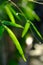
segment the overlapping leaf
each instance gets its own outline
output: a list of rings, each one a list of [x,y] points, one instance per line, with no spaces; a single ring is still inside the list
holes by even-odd
[[[15,35],[7,26],[3,25],[4,29],[5,28],[13,42],[18,50],[20,54],[26,63],[26,59],[24,55],[23,51],[19,42]]]
[[[32,22],[30,20],[30,23],[37,34],[41,39],[43,39],[42,35],[40,33]]]
[[[16,14],[16,11],[9,5],[8,4],[9,8],[15,17],[20,21],[21,21],[20,17],[19,17],[17,12]]]
[[[2,21],[2,24],[15,27],[22,28],[24,27],[19,24],[13,23],[9,21]]]
[[[36,11],[33,11],[30,7],[26,6],[24,7],[22,7],[24,13],[27,17],[28,19],[32,20],[36,19],[37,21],[41,21],[40,20],[39,16],[34,12]]]
[[[25,25],[24,29],[22,33],[22,37],[24,37],[29,29],[30,27],[30,23],[27,21]]]
[[[13,15],[8,6],[7,4],[5,7],[6,12],[10,19],[12,23],[15,23],[15,20]]]

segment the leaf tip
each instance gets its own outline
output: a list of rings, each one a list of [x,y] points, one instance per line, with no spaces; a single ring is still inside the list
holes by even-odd
[[[26,62],[27,61],[24,55],[23,56],[23,60]]]

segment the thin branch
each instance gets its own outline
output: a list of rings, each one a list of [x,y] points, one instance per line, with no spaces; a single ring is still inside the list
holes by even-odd
[[[18,8],[21,13],[22,11],[21,10],[13,1],[9,0],[8,1],[10,2],[16,7]]]
[[[43,5],[43,3],[41,2],[36,1],[32,1],[28,0],[30,2],[32,2],[38,4]]]

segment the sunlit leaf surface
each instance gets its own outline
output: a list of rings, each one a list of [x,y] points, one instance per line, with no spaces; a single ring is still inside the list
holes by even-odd
[[[3,25],[4,27],[7,31],[10,37],[18,50],[20,54],[26,63],[26,59],[24,55],[23,51],[19,42],[15,35],[7,26]]]
[[[30,27],[30,23],[27,21],[25,25],[24,29],[22,33],[22,37],[24,37],[29,29]]]

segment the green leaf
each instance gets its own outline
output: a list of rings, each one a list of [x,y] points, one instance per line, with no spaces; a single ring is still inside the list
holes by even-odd
[[[32,10],[33,17],[38,21],[40,21],[40,17],[35,13],[36,12]]]
[[[0,26],[0,39],[3,35],[4,30],[3,26]]]
[[[30,23],[33,27],[38,36],[42,39],[43,39],[42,35],[40,33],[32,22],[30,20]]]
[[[16,14],[16,11],[9,5],[8,5],[10,10],[11,10],[13,14],[17,19],[21,21],[20,17],[19,17],[17,12]]]
[[[34,18],[31,13],[30,9],[25,7],[22,7],[22,9],[26,17],[30,20],[34,20]]]
[[[32,24],[33,27],[36,32],[41,39],[42,39],[42,36],[35,26]]]
[[[24,37],[29,29],[30,28],[30,24],[29,21],[28,23],[29,19],[25,25],[22,35],[22,37]]]
[[[22,8],[24,12],[28,19],[29,18],[31,20],[37,19],[35,20],[39,21],[40,21],[40,20],[39,16],[35,13],[36,12],[29,7],[27,6],[23,7]]]
[[[3,25],[4,27],[7,31],[10,37],[18,50],[20,54],[26,63],[26,59],[24,55],[23,51],[19,42],[15,35],[7,26]]]
[[[15,23],[15,20],[13,15],[8,6],[7,4],[5,7],[6,12],[10,19],[12,23]]]
[[[15,27],[22,28],[24,27],[19,24],[14,23],[7,21],[2,21],[2,24]]]
[[[38,15],[37,15],[35,11],[28,7],[27,8],[29,12],[30,14],[31,12],[32,17],[33,17],[38,21],[40,21],[40,19]]]

